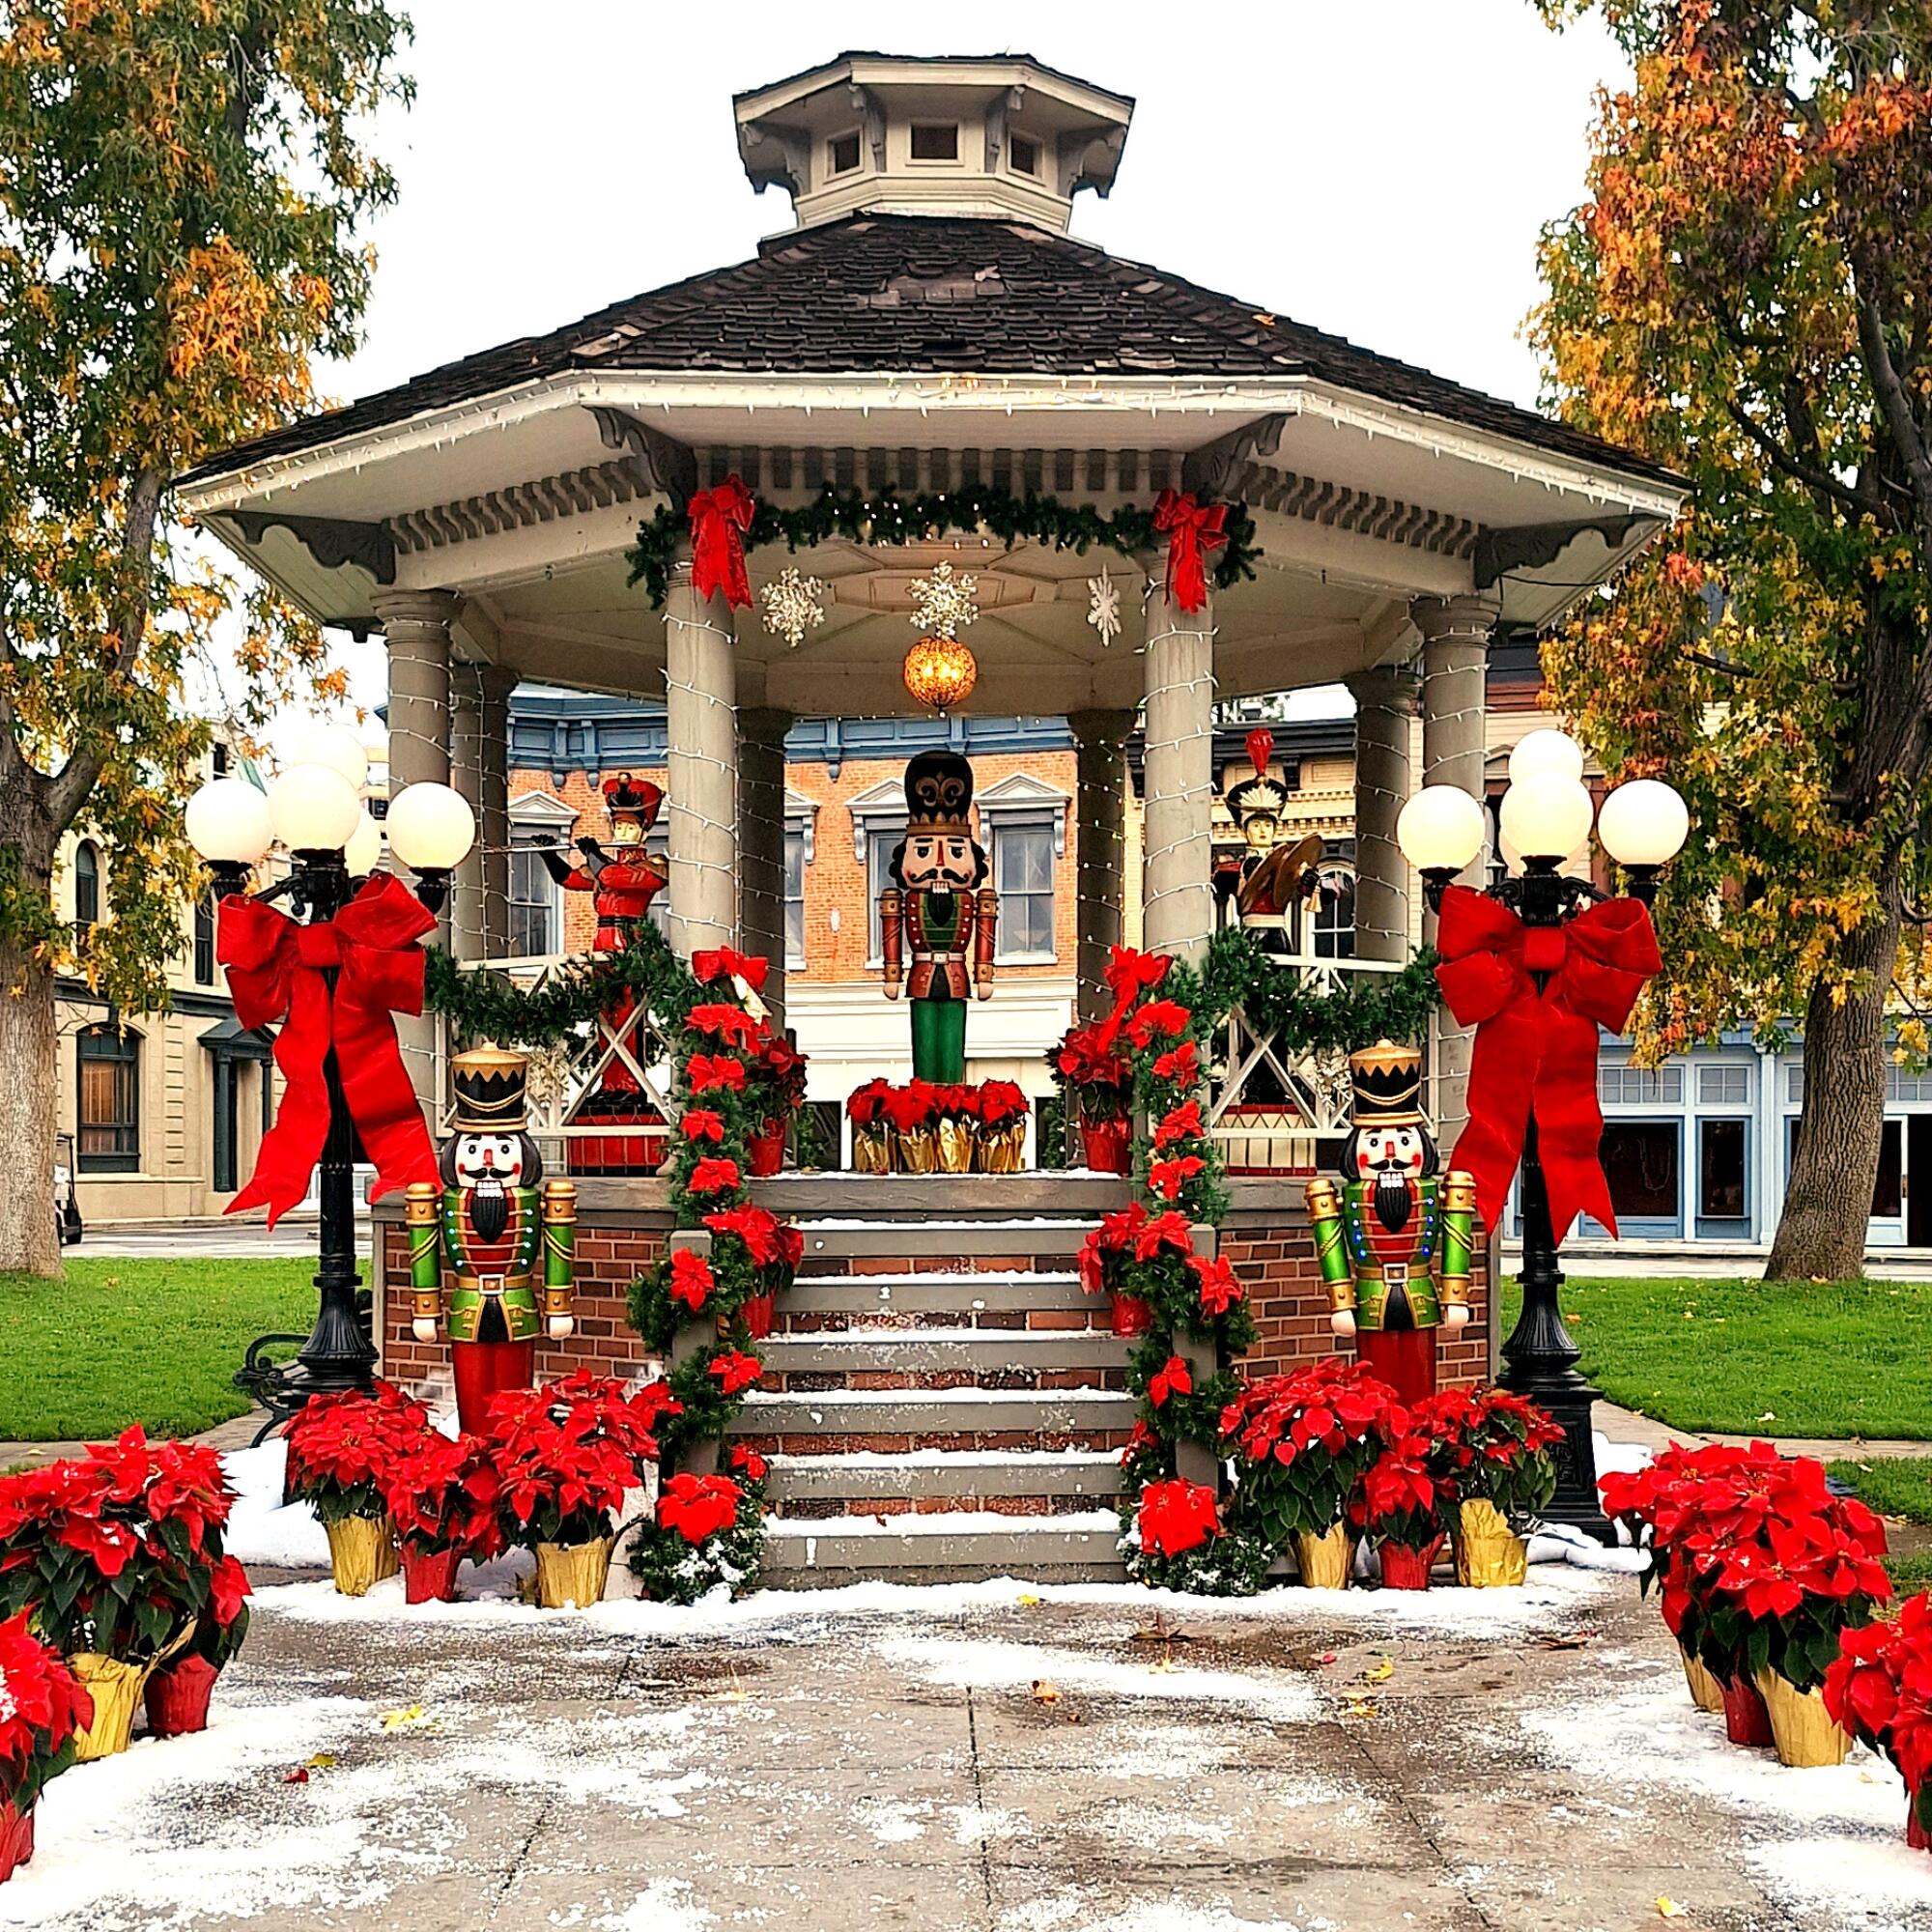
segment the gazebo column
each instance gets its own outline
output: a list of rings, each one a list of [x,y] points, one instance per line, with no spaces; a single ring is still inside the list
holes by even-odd
[[[1188,612],[1158,587],[1149,601],[1145,658],[1146,845],[1143,926],[1147,951],[1198,961],[1215,929],[1211,870],[1213,632],[1211,589],[1199,611]]]
[[[471,960],[486,956],[483,874],[485,835],[482,828],[482,794],[481,697],[475,666],[459,665],[451,668],[450,783],[469,805],[477,820],[477,837],[470,850],[455,871],[452,882],[450,918],[452,949],[457,959]]]
[[[1122,710],[1089,710],[1068,715],[1076,749],[1075,838],[1076,841],[1077,1011],[1082,1021],[1104,1017],[1113,1000],[1103,978],[1111,949],[1122,939],[1125,836],[1126,741],[1133,724],[1133,713]]]
[[[1485,677],[1488,642],[1499,610],[1495,599],[1472,596],[1441,600],[1417,600],[1409,611],[1421,635],[1424,783],[1455,785],[1481,801],[1485,790]],[[1466,1093],[1472,1039],[1470,1030],[1457,1026],[1444,1009],[1438,1009],[1434,1068],[1435,1128],[1446,1157],[1467,1120]],[[1461,882],[1480,886],[1486,855],[1480,851]],[[1425,923],[1425,939],[1434,943],[1435,923],[1432,916]]]
[[[784,739],[793,720],[788,712],[768,708],[746,708],[738,717],[740,880],[739,918],[743,952],[768,959],[770,968],[763,993],[774,1029],[782,1033],[785,1023],[785,885]]]
[[[1355,890],[1353,925],[1357,957],[1376,960],[1402,960],[1408,951],[1408,868],[1396,840],[1396,820],[1410,792],[1410,730],[1413,715],[1414,680],[1406,670],[1385,666],[1359,672],[1347,681],[1355,701]]]
[[[482,957],[507,957],[510,944],[509,700],[519,680],[515,672],[493,664],[476,666],[478,699],[478,756],[477,837],[480,866]]]
[[[693,585],[690,560],[682,558],[673,569],[666,606],[669,938],[679,954],[733,943],[738,935],[738,750],[734,642],[730,611],[722,595],[702,598]]]
[[[384,630],[388,661],[388,782],[390,798],[412,782],[449,782],[451,718],[450,633],[461,600],[447,590],[378,592],[373,604]],[[435,1018],[397,1016],[397,1031],[415,1092],[435,1123],[441,1119]],[[445,910],[431,939],[446,950],[450,947],[450,920]]]

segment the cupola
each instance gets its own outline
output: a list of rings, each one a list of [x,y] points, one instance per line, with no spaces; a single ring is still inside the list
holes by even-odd
[[[739,145],[749,179],[759,189],[779,185],[791,195],[796,224],[804,228],[862,212],[1019,219],[1061,232],[1069,226],[1073,195],[1087,187],[1104,196],[1114,183],[1134,102],[1017,55],[925,58],[849,52],[823,66],[734,98]]]

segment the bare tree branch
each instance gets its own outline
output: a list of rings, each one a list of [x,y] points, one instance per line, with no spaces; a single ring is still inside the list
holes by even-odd
[[[1886,343],[1884,321],[1873,302],[1861,296],[1856,302],[1860,342],[1863,359],[1890,437],[1912,479],[1918,525],[1925,539],[1932,540],[1932,450],[1922,434],[1908,394]]]
[[[1725,405],[1727,412],[1782,473],[1846,507],[1887,520],[1893,513],[1883,497],[1847,483],[1821,467],[1805,463],[1789,452],[1731,398],[1726,398]]]

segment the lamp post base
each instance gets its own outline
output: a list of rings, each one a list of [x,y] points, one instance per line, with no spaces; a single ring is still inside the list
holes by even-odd
[[[1572,1369],[1544,1374],[1538,1365],[1513,1366],[1502,1377],[1502,1386],[1537,1404],[1564,1433],[1564,1440],[1557,1450],[1557,1488],[1551,1503],[1541,1513],[1546,1520],[1572,1526],[1606,1546],[1614,1546],[1617,1532],[1602,1510],[1595,1455],[1593,1406],[1599,1391]]]

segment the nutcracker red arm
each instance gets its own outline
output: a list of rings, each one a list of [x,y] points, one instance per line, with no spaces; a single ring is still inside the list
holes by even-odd
[[[889,997],[895,998],[899,991],[902,976],[902,949],[903,929],[901,894],[895,888],[888,888],[879,896],[885,989]]]
[[[992,984],[995,947],[997,934],[998,900],[995,889],[988,884],[980,889],[974,906],[974,974],[977,993],[981,1000],[989,997]]]

